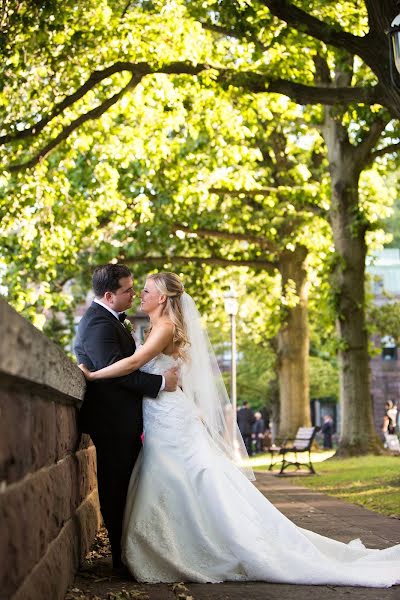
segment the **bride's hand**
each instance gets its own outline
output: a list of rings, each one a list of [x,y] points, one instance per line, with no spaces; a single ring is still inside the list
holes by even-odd
[[[90,381],[94,379],[92,374],[87,367],[83,364],[79,364],[78,367],[80,368],[84,375],[86,379],[86,380]]]

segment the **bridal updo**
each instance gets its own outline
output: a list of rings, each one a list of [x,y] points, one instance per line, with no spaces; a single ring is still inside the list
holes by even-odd
[[[167,297],[163,315],[164,314],[170,319],[174,326],[173,342],[177,355],[183,359],[185,356],[185,349],[189,343],[182,308],[182,295],[184,292],[184,287],[181,280],[175,273],[169,272],[161,272],[148,276],[147,279],[153,281],[158,291]]]

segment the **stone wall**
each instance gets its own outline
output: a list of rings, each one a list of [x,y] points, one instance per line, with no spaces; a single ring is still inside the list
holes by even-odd
[[[0,600],[56,600],[64,598],[66,589],[72,581],[81,559],[89,549],[99,525],[99,515],[95,466],[95,450],[87,436],[79,437],[77,429],[77,409],[83,397],[84,381],[81,372],[62,351],[8,305],[4,300],[0,299]]]

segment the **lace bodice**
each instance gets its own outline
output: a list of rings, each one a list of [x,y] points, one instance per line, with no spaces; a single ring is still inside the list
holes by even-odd
[[[144,431],[147,436],[155,436],[159,439],[164,438],[168,439],[171,430],[178,432],[182,435],[186,427],[185,423],[193,417],[194,405],[185,395],[179,387],[173,392],[161,391],[156,398],[144,397],[143,406],[143,415]],[[153,374],[161,375],[167,370],[175,366],[179,366],[181,363],[180,359],[161,353],[143,366],[140,370]]]
[[[162,353],[157,356],[141,367],[141,371],[148,373],[155,374],[161,374],[165,371],[175,366],[179,365],[180,361],[172,356]]]

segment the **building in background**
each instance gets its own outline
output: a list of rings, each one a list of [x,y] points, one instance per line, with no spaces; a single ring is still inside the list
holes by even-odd
[[[373,404],[375,426],[377,431],[381,432],[383,416],[385,410],[384,406],[386,401],[391,400],[400,408],[400,363],[397,342],[393,336],[385,335],[381,337],[377,336],[373,341],[380,349],[379,355],[373,356],[370,361],[371,375],[371,400]],[[393,249],[389,248],[375,253],[372,257],[366,269],[372,280],[373,302],[379,306],[395,301],[400,301],[400,249]]]
[[[372,254],[367,263],[366,270],[367,274],[372,278],[372,291],[374,298],[374,303],[378,305],[382,305],[390,301],[387,296],[388,293],[396,300],[400,300],[400,249],[387,248]]]

